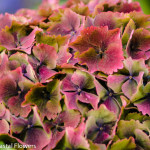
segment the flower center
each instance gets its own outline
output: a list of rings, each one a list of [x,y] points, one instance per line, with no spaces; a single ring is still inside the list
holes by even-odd
[[[98,128],[100,129],[101,132],[103,129],[103,127]]]
[[[22,94],[21,93],[20,89],[18,92],[18,95]]]
[[[133,77],[131,76],[129,76],[130,81]]]
[[[111,93],[109,93],[110,98],[113,94]]]
[[[104,50],[100,48],[95,48],[95,51],[100,58],[102,58],[104,54]]]
[[[80,94],[82,90],[79,88],[77,90],[78,95],[80,95]]]
[[[32,124],[28,124],[27,127],[29,129],[33,127],[33,125]]]
[[[44,90],[42,91],[43,97],[44,99],[49,100],[50,98],[50,93]]]

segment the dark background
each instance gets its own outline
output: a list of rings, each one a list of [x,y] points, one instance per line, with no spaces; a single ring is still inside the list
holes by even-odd
[[[0,0],[0,13],[4,13],[6,12],[10,13],[14,13],[20,8],[29,8],[34,9],[38,8],[38,7],[42,0]],[[145,14],[150,14],[150,0],[132,0],[135,1],[139,1],[143,10]],[[61,4],[65,2],[67,0],[60,0],[60,2]]]

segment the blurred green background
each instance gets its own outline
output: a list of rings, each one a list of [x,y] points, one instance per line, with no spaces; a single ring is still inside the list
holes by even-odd
[[[11,13],[15,13],[16,11],[17,10],[21,8],[31,8],[36,9],[38,7],[42,0],[0,0],[0,13],[4,13],[6,12]],[[141,5],[142,9],[145,14],[150,14],[150,0],[132,0],[135,1],[139,1]],[[64,3],[64,2],[68,0],[60,0],[60,4]]]
[[[134,0],[132,1],[136,1],[140,2],[140,4],[144,13],[146,14],[150,14],[150,0]]]

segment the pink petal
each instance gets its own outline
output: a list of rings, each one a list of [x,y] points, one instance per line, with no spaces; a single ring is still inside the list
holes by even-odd
[[[11,97],[8,101],[8,105],[10,112],[16,116],[21,115],[19,116],[26,117],[27,117],[31,110],[31,107],[29,106],[21,107],[21,104],[23,100],[18,97],[20,96],[15,96]]]
[[[83,135],[83,132],[85,128],[85,124],[83,123],[81,123],[79,127],[76,129],[75,129],[71,127],[67,127],[66,130],[66,134],[68,138],[68,140],[70,144],[71,145],[76,148],[81,147],[87,148],[88,150],[89,146],[89,145],[87,141]]]
[[[77,106],[76,102],[77,100],[77,96],[76,92],[64,92],[66,99],[65,97],[65,101],[67,108],[72,109],[78,109]]]
[[[108,99],[103,102],[103,103],[107,108],[108,110],[112,111],[116,114],[119,114],[120,110],[119,106],[118,105],[114,99],[112,98],[108,98]]]
[[[132,79],[131,81],[130,79],[126,81],[122,86],[122,90],[125,95],[129,98],[131,98],[133,95],[133,93],[134,95],[137,90],[137,85],[136,81]]]
[[[39,74],[40,82],[42,83],[46,82],[46,80],[56,74],[58,72],[52,71],[54,70],[49,69],[45,66],[43,66],[39,68]]]
[[[0,99],[1,99],[5,101],[9,100],[7,99],[10,98],[12,96],[16,95],[17,94],[16,90],[17,86],[15,81],[10,77],[8,76],[6,76],[2,78],[0,84]]]
[[[107,79],[107,84],[109,88],[110,86],[111,90],[112,88],[115,93],[116,91],[116,93],[121,91],[121,87],[123,83],[128,77],[124,75],[109,75]]]
[[[9,14],[7,13],[3,16],[4,15],[0,16],[0,30],[5,28],[6,26],[10,28],[12,24],[12,21]]]
[[[1,101],[0,106],[0,118],[3,117],[6,111],[6,109],[3,103]]]
[[[26,119],[19,117],[21,118],[18,118],[12,115],[11,120],[11,130],[12,132],[17,134],[21,133],[28,124],[28,121]]]
[[[120,14],[119,13],[115,13],[110,11],[106,12],[101,12],[100,14],[96,15],[95,19],[94,20],[94,25],[97,26],[108,26],[109,29],[114,29],[116,26],[116,22],[115,18],[119,17]]]
[[[51,138],[43,129],[39,128],[31,128],[31,129],[27,131],[24,141],[26,143],[30,145],[35,145],[36,147],[36,149],[40,150],[46,146],[50,141],[50,137]]]
[[[147,100],[145,100],[141,102],[136,103],[134,104],[138,107],[139,111],[141,111],[143,115],[147,115],[146,114],[150,115],[150,103],[148,98]]]
[[[35,56],[36,57],[40,60],[39,61],[45,65],[48,65],[46,66],[50,69],[54,69],[56,66],[56,61],[57,57],[56,50],[54,49],[55,48],[46,44],[39,44],[36,46],[34,46],[33,51],[33,53]]]
[[[0,120],[0,134],[8,133],[9,131],[9,126],[8,122],[4,119]]]
[[[31,54],[31,49],[34,44],[35,38],[35,34],[37,31],[41,31],[41,29],[37,28],[35,28],[29,35],[24,37],[20,39],[21,46],[17,47],[19,49],[24,50],[27,54]]]
[[[99,97],[93,94],[82,91],[80,95],[78,97],[79,100],[84,103],[89,103],[94,107],[92,108],[97,109],[99,100]]]
[[[52,134],[52,137],[49,144],[48,143],[48,147],[47,145],[43,150],[49,150],[55,148],[58,142],[61,140],[65,133],[65,130],[61,132],[57,131]]]
[[[123,56],[122,45],[120,44],[110,44],[110,45],[106,51],[104,56],[99,62],[99,70],[105,72],[103,73],[112,74],[113,72],[117,72],[118,69],[122,69],[123,67],[123,62],[122,62],[124,58]]]
[[[71,54],[67,52],[67,46],[64,46],[60,48],[58,54],[57,53],[58,56],[57,61],[57,65],[62,65],[67,63],[69,59],[69,57],[70,59],[72,55]]]
[[[0,44],[5,47],[9,50],[14,50],[12,49],[16,48],[15,42],[14,38],[12,34],[5,31],[1,31],[0,34]]]
[[[68,31],[72,30],[77,31],[80,25],[80,19],[78,14],[69,9],[66,9],[65,13],[64,11],[64,16],[62,18],[62,25],[64,29],[65,30],[67,31],[70,30]]]
[[[67,75],[65,78],[65,80],[64,78],[61,84],[62,91],[65,91],[63,92],[68,91],[76,91],[76,85],[72,82],[71,81],[72,76],[71,75]]]

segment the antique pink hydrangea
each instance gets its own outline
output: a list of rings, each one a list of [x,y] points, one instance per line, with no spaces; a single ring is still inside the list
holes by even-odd
[[[144,14],[139,2],[134,2],[130,0],[67,0],[64,4],[60,5],[59,0],[43,0],[38,8],[33,10],[26,8],[19,9],[15,14],[0,14],[0,145],[1,149],[9,149],[3,147],[11,145],[11,149],[46,150],[150,150],[150,47],[150,15]]]

